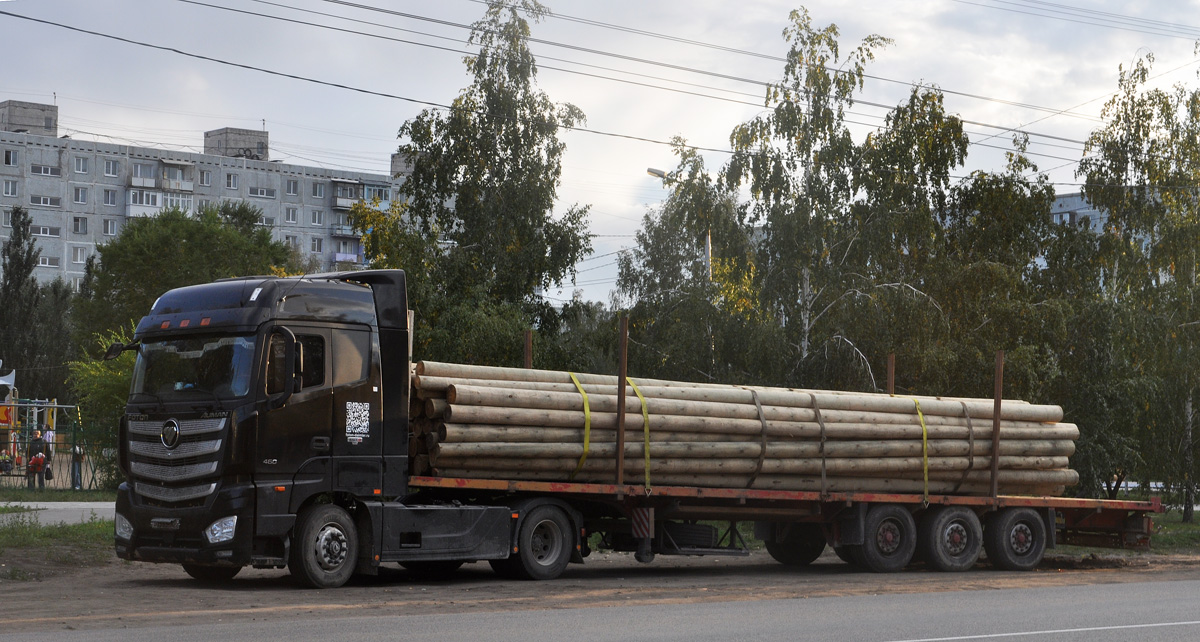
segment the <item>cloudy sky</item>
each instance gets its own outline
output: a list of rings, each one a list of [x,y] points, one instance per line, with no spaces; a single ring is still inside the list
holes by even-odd
[[[7,55],[0,78],[0,98],[59,104],[60,133],[77,138],[200,151],[203,131],[228,126],[269,130],[273,160],[385,173],[400,125],[424,108],[418,101],[447,105],[469,81],[462,65],[467,29],[485,10],[480,0],[0,0],[0,12],[66,25],[77,30],[0,14]],[[631,244],[643,214],[666,195],[646,167],[671,169],[675,164],[666,140],[677,134],[703,149],[710,169],[725,163],[730,129],[762,111],[763,83],[778,80],[787,46],[781,35],[796,4],[771,0],[548,0],[554,16],[533,27],[541,87],[556,101],[573,103],[587,114],[589,128],[617,136],[572,131],[563,135],[567,145],[559,204],[591,204],[595,254],[579,266],[578,285],[547,294],[564,300],[579,288],[587,299],[606,302],[615,277],[614,253]],[[1074,170],[1107,96],[1115,90],[1118,67],[1152,51],[1157,85],[1196,84],[1200,59],[1192,53],[1200,31],[1200,0],[1101,1],[973,0],[811,0],[806,4],[815,25],[837,24],[844,53],[870,33],[895,39],[870,66],[862,101],[892,106],[906,97],[913,82],[934,83],[947,92],[946,107],[966,120],[973,145],[963,175],[974,169],[1001,169],[1013,128],[1031,133],[1033,160],[1050,175],[1060,193],[1078,192]],[[393,96],[386,97],[292,79],[143,46],[151,45]],[[857,136],[879,125],[887,109],[861,104],[851,111]]]

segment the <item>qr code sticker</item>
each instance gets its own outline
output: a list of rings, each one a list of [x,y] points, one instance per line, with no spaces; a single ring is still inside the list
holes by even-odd
[[[346,436],[348,441],[353,444],[357,444],[361,442],[364,437],[369,436],[370,430],[369,420],[370,414],[370,404],[363,402],[346,402]]]

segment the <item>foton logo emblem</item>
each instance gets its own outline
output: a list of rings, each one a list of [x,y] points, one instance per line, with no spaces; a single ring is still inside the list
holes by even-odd
[[[162,443],[168,450],[172,450],[177,447],[180,441],[180,426],[176,420],[170,419],[165,422],[160,432],[160,438]]]

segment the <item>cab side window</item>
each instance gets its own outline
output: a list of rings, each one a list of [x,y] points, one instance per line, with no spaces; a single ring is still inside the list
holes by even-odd
[[[296,339],[301,379],[303,388],[317,387],[325,384],[325,368],[326,354],[324,338],[318,335],[297,335]],[[286,359],[284,338],[274,334],[269,345],[267,368],[267,394],[275,394],[285,391],[285,382],[289,379],[285,370]]]
[[[335,329],[332,334],[333,384],[337,386],[358,382],[367,379],[370,349],[370,336],[368,332],[362,331]]]

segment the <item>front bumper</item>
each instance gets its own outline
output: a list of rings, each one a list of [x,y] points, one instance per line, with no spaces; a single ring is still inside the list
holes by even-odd
[[[222,487],[205,501],[204,505],[175,509],[148,505],[130,491],[128,484],[122,483],[118,489],[116,511],[127,519],[133,525],[133,534],[130,540],[115,538],[115,552],[121,559],[161,563],[192,563],[197,564],[243,566],[250,563],[253,537],[255,502],[254,487],[249,484]],[[237,526],[232,540],[211,545],[202,532],[216,520],[227,516],[237,516]]]

